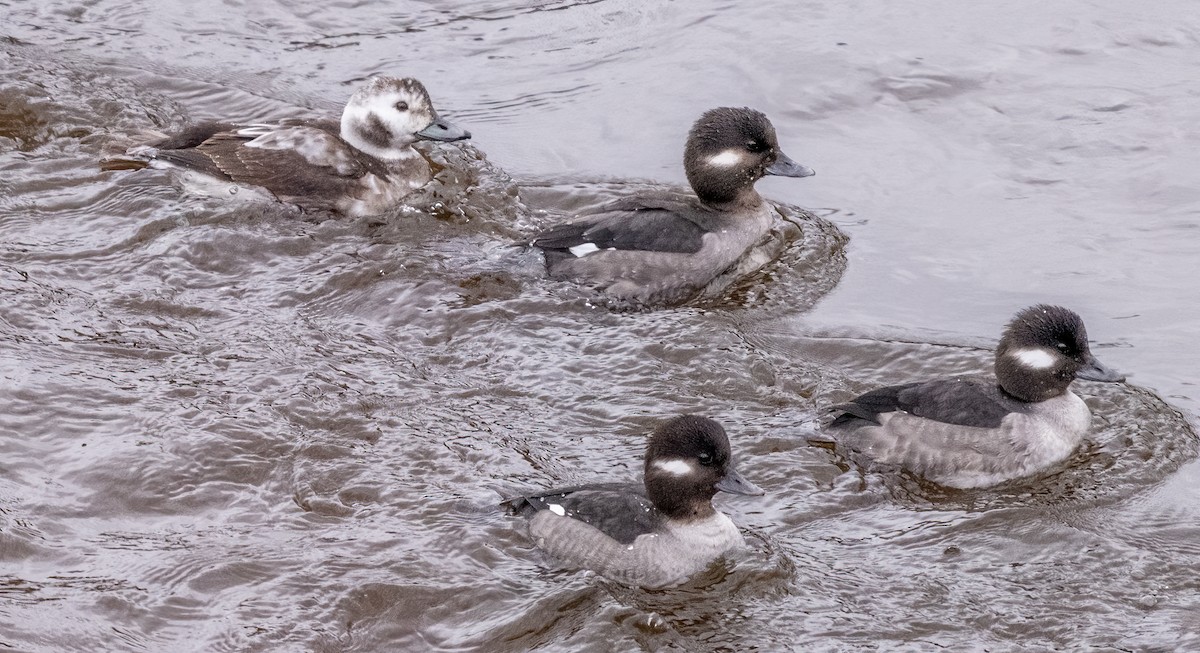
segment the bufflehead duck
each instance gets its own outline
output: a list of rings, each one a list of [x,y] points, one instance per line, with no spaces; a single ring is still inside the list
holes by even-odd
[[[684,153],[684,171],[695,195],[661,193],[623,198],[542,233],[526,243],[543,250],[548,271],[553,277],[574,280],[596,287],[612,298],[640,303],[678,303],[697,296],[766,239],[777,213],[756,191],[753,184],[766,175],[808,177],[815,171],[792,160],[781,151],[774,127],[763,113],[747,108],[715,108],[701,115],[690,131]]]
[[[380,213],[398,204],[407,194],[432,180],[429,164],[411,145],[418,140],[455,141],[470,138],[470,133],[439,117],[424,86],[413,78],[374,77],[350,97],[339,122],[329,119],[293,119],[271,124],[238,125],[221,122],[203,123],[154,143],[130,148],[122,158],[101,162],[108,169],[139,167],[171,168],[201,175],[203,186],[217,184],[231,194],[249,186],[257,197],[274,199],[310,210],[333,210],[352,217]]]
[[[711,419],[684,414],[659,426],[650,438],[644,458],[644,485],[615,483],[579,486],[509,499],[503,503],[513,514],[529,517],[529,532],[541,549],[571,565],[587,568],[620,582],[653,588],[677,585],[708,566],[723,553],[744,543],[742,536],[731,520],[712,506],[711,499],[719,491],[748,495],[763,495],[763,491],[735,471],[725,430]]]
[[[1020,311],[1005,329],[995,354],[995,383],[958,377],[880,388],[833,407],[839,413],[829,426],[839,443],[878,462],[900,466],[939,484],[954,488],[981,488],[1040,472],[1069,458],[1081,441],[1091,422],[1088,406],[1068,388],[1074,378],[1117,383],[1125,378],[1100,363],[1090,352],[1083,320],[1074,312],[1060,306],[1037,305]]]

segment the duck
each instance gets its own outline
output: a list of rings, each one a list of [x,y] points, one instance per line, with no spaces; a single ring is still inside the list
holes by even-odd
[[[735,270],[741,277],[754,270],[739,269],[739,262],[750,259],[754,248],[765,245],[778,212],[756,192],[755,183],[764,176],[807,177],[816,173],[809,167],[796,163],[781,150],[774,126],[764,114],[751,108],[718,107],[702,114],[689,131],[684,152],[684,168],[692,193],[650,192],[624,197],[548,229],[523,243],[543,252],[548,276],[588,286],[617,301],[643,305],[684,303],[728,282],[727,273]]]
[[[429,163],[412,145],[419,140],[450,142],[471,138],[469,132],[438,116],[425,87],[417,79],[376,76],[355,91],[338,119],[289,119],[278,122],[240,125],[228,122],[205,122],[170,136],[160,135],[155,141],[131,147],[122,155],[100,162],[103,169],[159,168],[181,172],[188,186],[209,193],[223,193],[256,200],[273,200],[293,205],[305,211],[330,211],[351,217],[380,214],[401,203],[406,196],[432,179]]]
[[[735,468],[727,435],[720,423],[705,417],[683,414],[659,425],[650,437],[644,454],[644,483],[604,483],[557,489],[507,499],[502,505],[513,515],[527,518],[530,536],[544,552],[573,566],[588,569],[621,583],[648,588],[672,587],[686,581],[728,551],[744,545],[743,536],[730,518],[713,506],[712,500],[718,491],[751,496],[764,495],[763,490],[744,478]]]
[[[1125,377],[1104,365],[1090,352],[1084,322],[1076,312],[1060,306],[1041,304],[1020,310],[1005,327],[994,355],[994,381],[958,376],[879,388],[830,408],[835,416],[826,429],[838,445],[878,463],[899,467],[942,486],[958,489],[984,488],[1038,474],[1059,465],[1072,455],[1089,429],[1091,414],[1085,402],[1069,388],[1075,379],[1114,383],[1123,382]]]

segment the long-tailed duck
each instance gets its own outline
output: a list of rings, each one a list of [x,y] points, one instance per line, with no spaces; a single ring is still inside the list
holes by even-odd
[[[275,199],[308,210],[333,210],[352,217],[380,213],[398,204],[407,194],[429,182],[432,176],[426,159],[410,145],[419,140],[454,141],[470,138],[470,133],[438,116],[423,85],[413,78],[375,77],[350,97],[339,122],[331,119],[288,119],[277,123],[240,125],[224,122],[201,123],[174,135],[128,149],[123,157],[101,163],[107,168],[152,167],[184,171],[192,185],[234,194],[247,189],[255,197]]]

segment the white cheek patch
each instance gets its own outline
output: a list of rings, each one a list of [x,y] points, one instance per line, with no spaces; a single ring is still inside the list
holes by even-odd
[[[728,149],[712,156],[708,160],[708,165],[719,167],[730,167],[735,166],[741,163],[743,159],[742,153],[737,150],[732,149]]]
[[[565,509],[561,505],[555,504],[548,504],[547,508],[551,512],[559,516],[565,516]]]
[[[415,138],[414,134],[432,121],[432,117],[427,118],[419,126],[408,116],[402,121],[394,109],[384,112],[371,110],[371,104],[350,104],[344,109],[341,121],[340,137],[352,146],[377,158],[390,161],[409,159],[420,155],[408,146]],[[370,125],[372,118],[380,121],[389,133],[389,144],[384,146],[365,140],[358,132],[358,126]]]
[[[599,251],[599,247],[593,243],[585,243],[568,248],[573,255],[578,258],[594,252]]]
[[[392,133],[403,134],[415,134],[431,126],[434,121],[432,116],[422,112],[409,111],[402,114],[398,115],[394,111],[382,119],[391,127]]]
[[[669,460],[659,460],[655,461],[654,466],[663,471],[675,476],[684,476],[693,473],[694,469],[690,462],[683,460],[675,459]]]
[[[1057,360],[1057,356],[1046,350],[1041,348],[1028,348],[1015,351],[1011,355],[1019,361],[1023,366],[1035,369],[1047,369],[1054,366]]]

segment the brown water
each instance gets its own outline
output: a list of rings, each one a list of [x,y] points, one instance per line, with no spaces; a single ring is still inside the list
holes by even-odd
[[[215,3],[0,2],[0,558],[0,651],[1018,650],[1200,651],[1200,465],[1190,420],[1200,406],[1200,306],[1197,282],[1200,144],[1200,16],[1192,3],[1022,2],[667,2]],[[756,106],[772,117],[785,150],[819,176],[759,183],[799,231],[780,263],[717,302],[655,312],[615,313],[540,275],[536,259],[506,246],[544,223],[647,182],[682,183],[682,138],[701,110],[724,104]],[[983,492],[946,492],[906,477],[864,474],[809,440],[823,406],[870,385],[987,369],[990,344],[1016,309],[1041,301],[1066,304],[1083,314],[1100,359],[1132,377],[1127,386],[1078,384],[1095,413],[1093,436],[1065,469],[1029,483]],[[337,112],[357,81],[376,72],[420,77],[443,114],[474,132],[473,146],[431,150],[442,171],[412,209],[364,220],[336,220],[185,196],[157,171],[101,173],[95,163],[109,136],[210,118],[249,120]],[[715,417],[729,429],[742,471],[769,494],[723,499],[751,546],[682,588],[647,593],[553,565],[494,506],[501,491],[635,476],[647,431],[662,417],[687,410]]]

